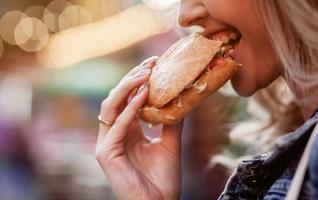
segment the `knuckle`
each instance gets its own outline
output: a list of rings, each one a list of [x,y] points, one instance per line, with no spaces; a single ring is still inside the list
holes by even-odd
[[[102,101],[101,106],[102,110],[104,110],[108,109],[108,108],[110,104],[109,100],[110,102],[109,98],[106,98],[106,99]]]
[[[96,148],[95,151],[95,156],[96,160],[100,162],[102,159],[102,153],[99,148]]]
[[[119,90],[129,90],[133,87],[135,82],[136,82],[136,80],[134,76],[129,76],[131,77],[127,77],[127,79],[118,86],[119,88]]]
[[[101,106],[101,110],[103,111],[107,111],[111,110],[112,111],[117,109],[113,106],[113,104],[109,98],[107,98],[102,102]]]
[[[123,86],[130,86],[128,85],[136,81],[135,77],[137,76],[134,75],[132,75],[128,77],[127,78],[125,81],[124,83],[123,81]]]
[[[110,151],[109,153],[107,150],[103,149],[100,147],[95,149],[95,158],[101,166],[107,166],[108,163],[112,160],[113,156],[112,154],[115,154]]]
[[[102,153],[100,152],[102,151],[98,151],[96,152],[95,153],[95,158],[101,167],[105,169],[109,164],[111,162],[111,158],[107,157],[108,156]]]
[[[109,91],[108,96],[110,96],[114,93],[115,89],[116,88],[113,88]]]
[[[132,67],[130,71],[126,74],[126,78],[128,74],[129,75],[130,75],[140,68],[140,65],[135,65],[137,66]]]

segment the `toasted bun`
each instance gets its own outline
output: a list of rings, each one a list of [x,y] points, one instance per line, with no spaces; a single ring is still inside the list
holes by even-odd
[[[157,62],[153,69],[152,73],[149,78],[149,92],[146,105],[140,110],[139,115],[142,120],[153,124],[157,124],[161,123],[167,125],[175,124],[182,120],[188,112],[195,108],[199,103],[218,89],[228,81],[238,66],[236,62],[230,58],[221,58],[226,62],[215,66],[211,66],[211,61],[220,50],[223,43],[219,41],[210,40],[198,34],[192,34],[180,40],[171,47],[168,50]],[[219,62],[212,62],[214,64]]]
[[[220,41],[210,40],[198,34],[192,34],[181,39],[167,50],[157,62],[153,69],[152,73],[149,78],[149,88],[148,105],[152,105],[159,108],[165,105],[178,95],[190,84],[197,78],[210,62],[215,55],[220,49],[222,42]]]
[[[182,120],[188,112],[195,108],[199,103],[218,89],[226,83],[230,78],[239,65],[230,58],[225,58],[225,65],[216,65],[210,70],[205,73],[190,87],[184,90],[178,97],[174,99],[166,105],[160,108],[156,108],[155,106],[146,105],[141,109],[139,114],[142,120],[153,124],[157,124],[161,123],[166,125],[170,125],[175,124]]]

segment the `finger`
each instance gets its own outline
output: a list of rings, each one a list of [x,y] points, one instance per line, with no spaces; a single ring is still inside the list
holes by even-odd
[[[111,123],[114,122],[122,110],[122,104],[126,105],[127,99],[128,94],[134,89],[139,87],[141,85],[147,80],[148,76],[147,74],[144,75],[138,78],[137,77],[133,77],[125,82],[123,82],[121,86],[117,86],[119,87],[118,89],[114,91],[113,95],[107,98],[102,102],[100,114],[102,121],[109,122]],[[98,136],[97,143],[99,143],[111,127],[111,125],[107,125],[100,123],[99,126]]]
[[[143,69],[148,69],[146,68],[150,69],[154,66],[158,58],[158,56],[153,56],[143,61],[142,63],[135,67],[127,73],[124,77],[124,78],[129,76],[133,75],[139,71]]]
[[[142,140],[144,140],[143,131],[140,122],[139,117],[136,115],[131,125],[129,130],[131,130],[129,134],[127,136],[125,140],[127,141],[126,144],[126,146],[127,150],[128,150],[138,142]]]
[[[136,94],[138,89],[139,88],[136,88],[134,89],[129,93],[126,104],[125,105],[129,103]],[[113,94],[113,91],[112,92]]]
[[[150,57],[143,61],[143,62],[139,65],[144,66],[151,62],[157,61],[159,57],[157,56],[154,56]]]
[[[139,72],[146,69],[152,69],[156,62],[158,58],[158,56],[154,56],[152,57],[151,57],[142,62],[141,64],[135,67],[124,76],[118,84],[119,84],[124,81],[129,77],[136,75]],[[117,88],[112,88],[108,94],[108,96],[111,96],[115,90]]]
[[[138,88],[135,88],[135,89],[131,91],[129,95],[127,100],[127,104],[129,104],[134,96],[137,94]]]
[[[119,116],[116,120],[115,124],[112,126],[105,138],[107,144],[108,143],[114,144],[117,143],[122,142],[126,137],[131,125],[135,118],[138,111],[144,104],[147,98],[148,91],[148,87],[145,83],[145,85],[139,89],[139,93],[136,95]]]
[[[99,125],[99,126],[97,138],[97,142],[96,142],[98,146],[100,144],[103,138],[110,128],[110,127],[100,124]]]
[[[141,66],[145,66],[142,68],[147,68],[152,69],[154,66],[159,57],[158,56],[155,56],[151,57],[143,61],[140,65]],[[127,104],[128,103],[132,100],[133,96],[135,96],[137,92],[137,88],[131,92],[128,98]]]
[[[151,72],[151,71],[147,70],[149,71],[144,71],[143,74],[139,74],[138,76],[132,76],[118,85],[113,92],[112,95],[105,99],[102,104],[101,115],[102,118],[108,121],[113,121],[117,118],[118,114],[122,111],[119,108],[122,104],[126,102],[131,91],[140,86],[145,82],[146,82]]]
[[[126,104],[122,101],[126,98],[130,102],[132,98],[137,92],[136,87],[138,87],[144,82],[147,77],[152,71],[147,71],[149,72],[144,75],[145,69],[150,69],[154,66],[156,61],[158,58],[156,55],[147,59],[128,73],[120,82],[117,87],[116,87],[109,92],[109,97],[102,104],[102,109],[100,113],[101,118],[111,122],[115,120],[122,109],[118,108]],[[105,124],[100,124],[99,129],[97,143],[101,140],[111,127],[103,125]],[[136,84],[127,83],[129,87],[125,86],[125,81],[133,79],[131,78],[133,77],[141,80],[137,80]],[[136,88],[133,91],[132,88]],[[125,97],[129,94],[127,98]]]
[[[170,126],[165,125],[163,126],[162,137],[161,135],[162,141],[162,142],[166,147],[175,152],[180,150],[181,142],[181,138],[183,127],[183,119],[182,121],[175,125],[168,125]]]

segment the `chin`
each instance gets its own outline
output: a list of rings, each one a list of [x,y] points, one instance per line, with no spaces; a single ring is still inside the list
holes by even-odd
[[[257,90],[257,87],[256,87],[252,84],[242,80],[238,79],[234,76],[231,80],[231,83],[233,88],[238,95],[244,97],[249,97],[253,95]]]
[[[249,97],[253,95],[256,91],[257,90],[249,90],[237,88],[233,86],[234,89],[237,94],[242,97]]]

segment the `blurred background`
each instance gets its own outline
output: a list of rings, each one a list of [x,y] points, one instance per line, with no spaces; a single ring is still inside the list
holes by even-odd
[[[106,199],[115,199],[102,172],[95,159],[94,154],[98,123],[96,119],[102,101],[125,73],[149,56],[160,55],[179,38],[198,29],[198,27],[183,29],[178,26],[176,20],[178,5],[178,0],[53,0],[2,0],[0,8],[0,149],[0,200],[40,199],[59,200],[87,199],[91,200]],[[228,85],[219,92],[214,94],[209,98],[186,118],[183,136],[183,187],[181,199],[216,199],[224,187],[225,181],[228,177],[227,170],[219,165],[210,165],[211,157],[222,150],[222,145],[228,145],[227,134],[236,122],[244,120],[248,117],[246,100],[236,97]],[[239,146],[234,146],[235,151],[239,153],[244,150]]]

